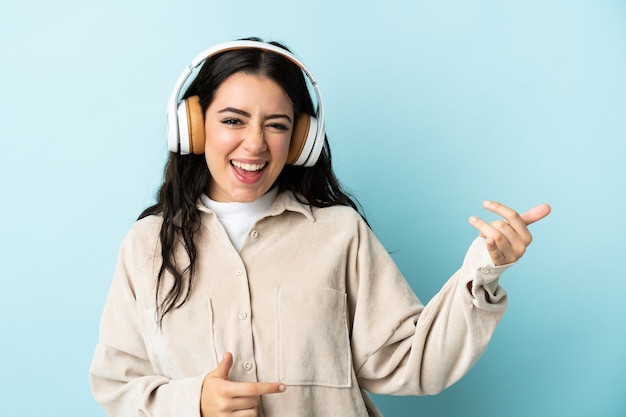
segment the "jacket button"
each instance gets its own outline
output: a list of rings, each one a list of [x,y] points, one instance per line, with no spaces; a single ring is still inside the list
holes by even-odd
[[[245,320],[247,317],[247,313],[242,311],[238,314],[238,318],[241,320]]]
[[[251,362],[247,361],[245,361],[242,366],[243,366],[244,369],[248,371],[252,369],[253,366]]]
[[[253,239],[257,239],[259,237],[259,233],[258,230],[254,229],[255,230],[252,230],[250,234]]]

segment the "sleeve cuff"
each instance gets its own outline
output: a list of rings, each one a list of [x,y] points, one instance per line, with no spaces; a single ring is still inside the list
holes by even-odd
[[[515,263],[511,263],[503,265],[495,266],[486,248],[485,238],[478,237],[473,241],[465,257],[463,264],[463,268],[466,272],[463,284],[464,287],[468,288],[471,281],[471,294],[473,298],[473,304],[478,308],[490,310],[501,310],[506,308],[506,292],[499,285],[499,279],[502,273]]]
[[[154,410],[160,410],[153,415],[165,416],[168,415],[173,415],[189,417],[201,417],[200,404],[202,386],[205,376],[202,375],[178,380],[173,380],[169,383],[163,385],[158,388],[158,394],[152,397],[153,404],[149,404],[148,408]]]

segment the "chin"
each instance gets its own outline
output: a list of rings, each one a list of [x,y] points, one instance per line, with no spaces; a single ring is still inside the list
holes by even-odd
[[[255,201],[257,199],[263,195],[267,190],[264,192],[253,192],[249,191],[240,193],[235,193],[230,196],[232,201],[234,202],[247,203]]]

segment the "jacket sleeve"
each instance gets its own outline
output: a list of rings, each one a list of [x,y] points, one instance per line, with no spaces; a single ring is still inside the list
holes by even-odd
[[[154,259],[148,261],[143,256],[133,257],[133,242],[127,235],[120,250],[118,262],[101,320],[99,341],[94,354],[90,371],[90,379],[93,395],[110,417],[133,416],[169,417],[174,415],[182,417],[200,417],[200,396],[204,375],[180,379],[169,378],[157,374],[147,352],[140,317],[140,309],[137,297],[137,289],[133,280],[136,263],[147,262],[153,263]]]
[[[351,294],[353,308],[352,335],[353,362],[358,380],[362,388],[374,393],[404,395],[424,395],[438,393],[464,376],[485,350],[497,324],[507,307],[506,293],[498,284],[499,275],[510,265],[494,266],[486,249],[484,239],[478,238],[472,243],[461,266],[426,306],[422,305],[385,250],[369,229],[361,229],[354,274],[357,278],[352,283],[355,293]]]

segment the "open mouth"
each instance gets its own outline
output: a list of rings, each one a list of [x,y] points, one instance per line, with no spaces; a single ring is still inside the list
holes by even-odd
[[[267,166],[269,162],[265,161],[260,163],[247,163],[239,161],[231,160],[230,163],[233,168],[233,171],[236,177],[240,181],[250,184],[254,183],[262,178],[264,174],[264,170]]]
[[[232,160],[230,161],[231,165],[240,170],[246,171],[249,172],[255,172],[260,171],[266,167],[267,163],[267,162],[260,163],[256,164],[252,164],[240,162],[238,161]]]

